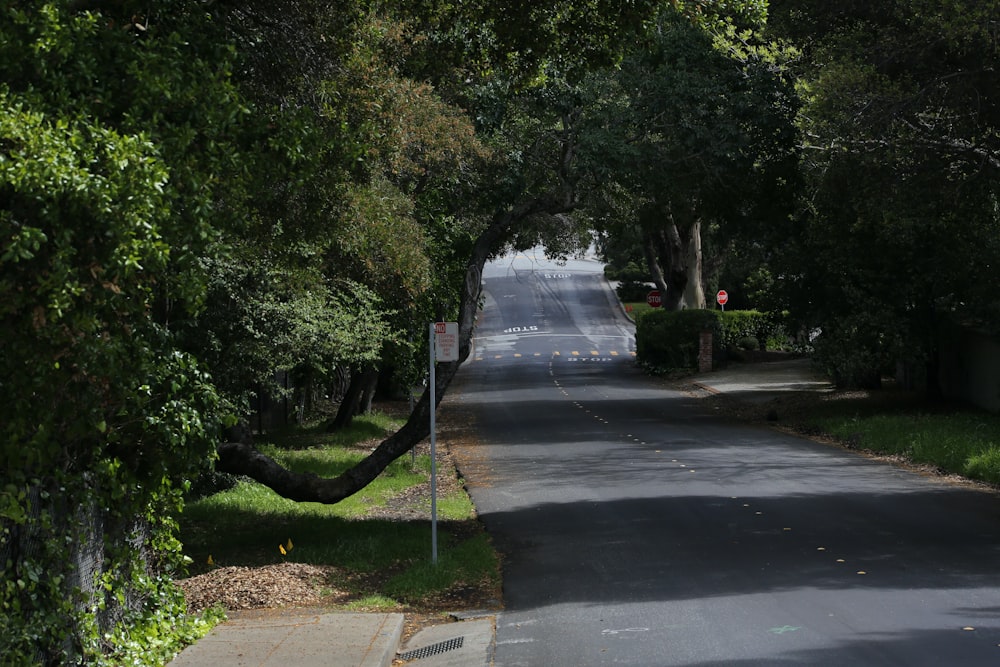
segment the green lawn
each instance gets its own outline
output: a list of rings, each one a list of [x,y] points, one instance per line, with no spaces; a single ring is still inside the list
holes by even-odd
[[[189,502],[181,518],[181,537],[186,555],[192,559],[191,575],[224,565],[255,566],[287,561],[336,566],[345,573],[339,581],[328,582],[343,590],[347,586],[362,606],[391,607],[416,604],[447,593],[452,587],[499,587],[499,569],[497,556],[474,516],[474,507],[460,484],[439,484],[438,513],[438,564],[432,564],[430,520],[392,520],[377,518],[379,509],[408,490],[430,481],[430,456],[402,456],[361,492],[335,505],[294,502],[281,497],[263,485],[248,480],[239,482],[234,488]],[[358,418],[349,431],[331,436],[320,429],[288,431],[257,445],[260,449],[292,470],[313,472],[332,478],[364,458],[372,446],[400,424],[381,414]],[[455,469],[439,464],[439,480],[455,477]],[[427,498],[418,498],[412,502],[425,510],[430,507]]]
[[[828,401],[807,420],[807,425],[829,434],[855,447],[881,454],[898,455],[915,463],[930,465],[943,471],[1000,486],[1000,415],[965,406],[928,404],[917,399],[895,402],[891,401],[891,389],[886,396],[872,395],[866,400]]]
[[[626,312],[633,320],[637,320],[643,313],[654,309],[645,302],[630,302],[622,304]]]

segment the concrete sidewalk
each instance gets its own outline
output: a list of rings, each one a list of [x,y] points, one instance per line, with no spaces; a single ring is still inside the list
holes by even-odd
[[[747,363],[734,362],[721,369],[697,375],[690,379],[693,384],[712,393],[723,393],[751,403],[763,403],[792,392],[828,392],[833,390],[833,384],[814,368],[810,359],[802,358],[785,360]]]
[[[399,647],[405,618],[399,613],[349,613],[312,609],[272,609],[253,612],[232,612],[228,621],[218,626],[207,636],[185,650],[170,663],[172,667],[387,667],[397,660],[397,664],[421,667],[485,667],[492,663],[495,639],[495,617],[487,615],[425,628]],[[723,369],[695,376],[690,381],[706,391],[729,394],[741,400],[758,403],[792,392],[832,390],[832,385],[813,370],[807,358],[772,362],[734,363]]]
[[[403,629],[403,614],[327,613],[317,610],[295,609],[278,609],[255,612],[231,612],[229,620],[213,629],[211,633],[183,651],[170,663],[171,667],[321,667],[384,667],[392,663]]]
[[[188,647],[169,663],[170,667],[388,667],[396,660],[401,664],[422,667],[485,667],[491,663],[496,621],[490,616],[432,626],[419,631],[400,648],[405,616],[398,613],[353,613],[291,608],[230,613],[230,618],[192,646]]]

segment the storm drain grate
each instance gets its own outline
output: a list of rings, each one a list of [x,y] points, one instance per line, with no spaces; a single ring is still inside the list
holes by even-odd
[[[464,635],[454,638],[402,653],[398,655],[399,660],[410,661],[441,654],[451,650],[457,649],[462,647],[464,642]]]

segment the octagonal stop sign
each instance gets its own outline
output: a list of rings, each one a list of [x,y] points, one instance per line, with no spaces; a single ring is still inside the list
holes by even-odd
[[[717,301],[719,305],[724,306],[728,301],[728,293],[724,290],[719,290],[717,294]]]
[[[653,290],[647,293],[646,300],[647,304],[651,307],[656,308],[661,307],[661,296],[659,290]]]

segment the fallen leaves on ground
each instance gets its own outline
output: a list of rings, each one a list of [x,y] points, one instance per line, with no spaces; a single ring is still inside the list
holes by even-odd
[[[337,567],[285,562],[257,567],[233,566],[216,568],[206,573],[177,581],[183,591],[190,611],[198,612],[215,605],[220,605],[229,611],[279,607],[295,607],[334,603],[339,598],[348,598],[348,593],[329,588],[329,582],[340,573]]]

